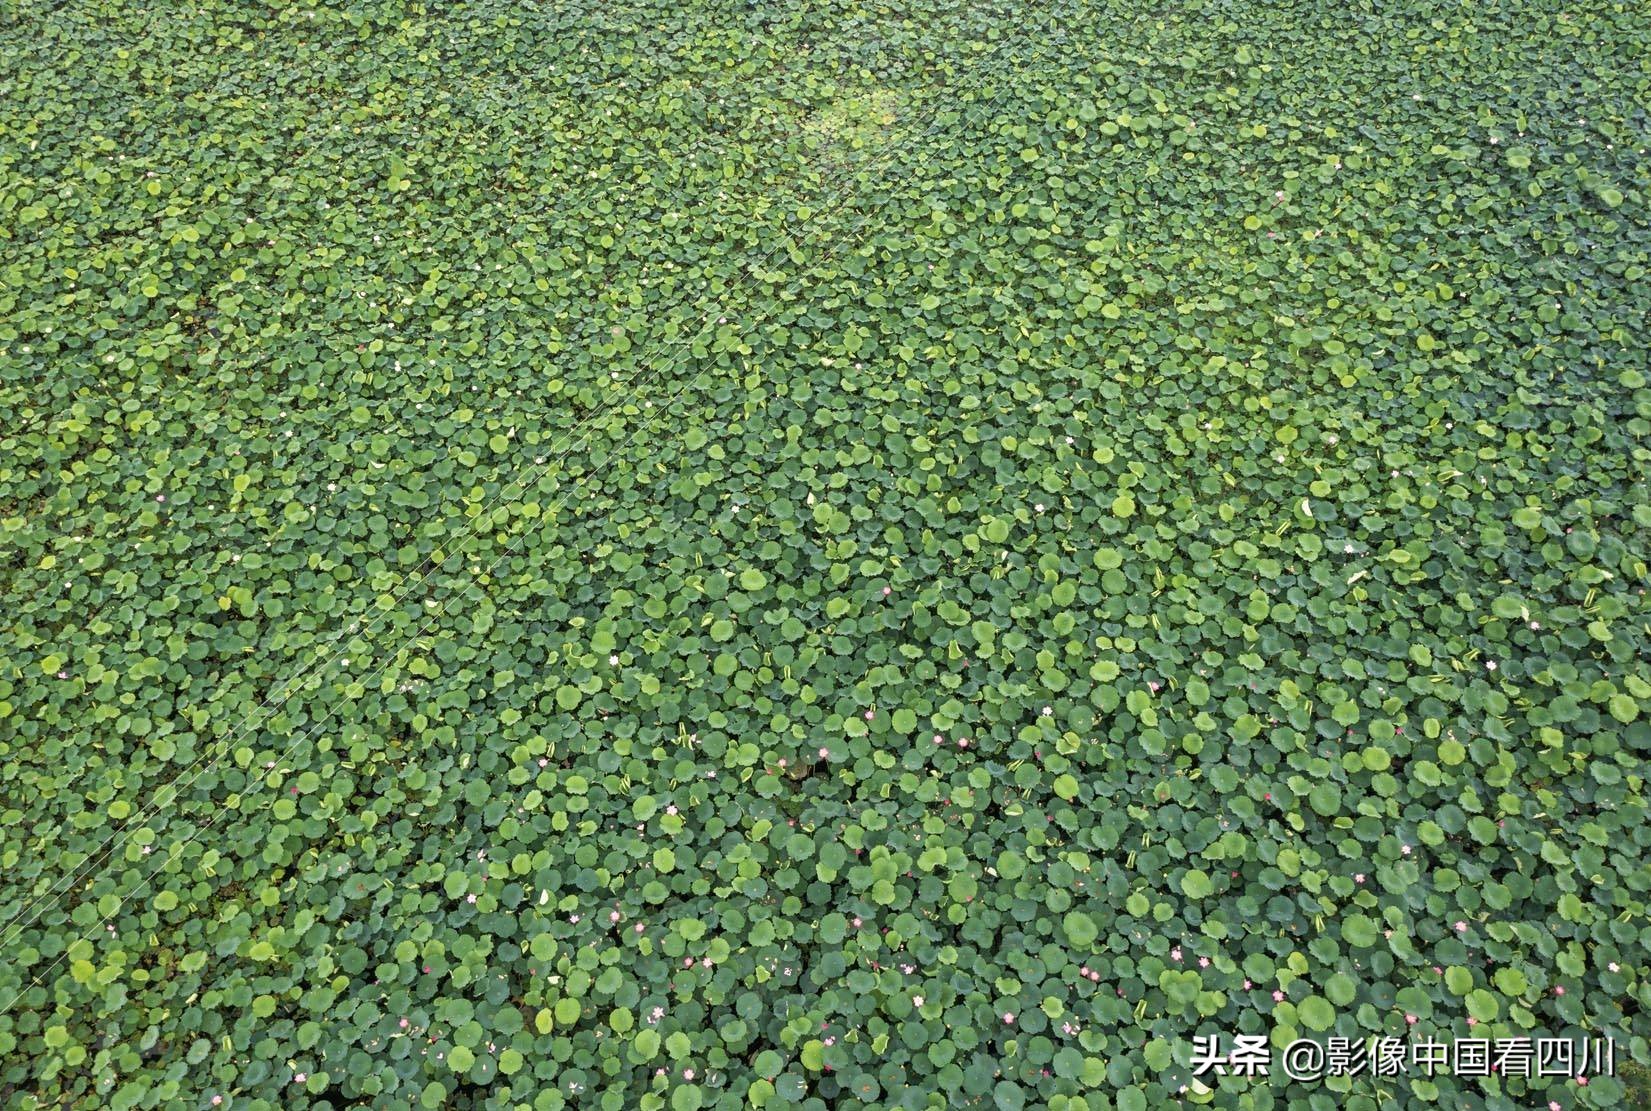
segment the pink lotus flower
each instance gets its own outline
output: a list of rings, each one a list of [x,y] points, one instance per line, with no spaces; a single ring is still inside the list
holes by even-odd
[[[1198,961],[1200,968],[1208,968],[1211,963],[1209,957],[1200,957]]]
[[[634,924],[633,930],[636,934],[640,934],[644,932],[644,925],[641,921]]]
[[[1417,1016],[1413,1014],[1407,1013],[1405,1016],[1406,1025],[1415,1025],[1418,1021]]]
[[[1354,877],[1356,884],[1364,884],[1366,880],[1366,875],[1363,873],[1357,873]]]
[[[1565,988],[1562,986],[1556,986],[1553,990],[1553,994],[1556,996],[1563,996],[1565,993]]]
[[[891,595],[892,591],[891,587],[885,585],[882,589],[882,594],[886,597]]]
[[[1003,1023],[1007,1025],[1012,1025],[1016,1019],[1012,1012],[1003,1012],[1002,1019]]]
[[[1275,1002],[1282,1002],[1285,997],[1283,991],[1275,989],[1272,993],[1272,997]]]
[[[1468,928],[1468,924],[1463,920],[1459,920],[1454,923],[1455,930],[1460,933],[1466,932]]]
[[[867,709],[864,713],[864,718],[867,722],[873,720],[875,716],[875,711],[872,709]]]

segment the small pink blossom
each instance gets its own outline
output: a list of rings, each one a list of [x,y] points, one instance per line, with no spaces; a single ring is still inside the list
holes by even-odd
[[[1354,877],[1356,884],[1363,884],[1366,880],[1366,875],[1363,873],[1357,873]]]
[[[475,904],[477,900],[477,896],[473,893],[467,895],[466,900],[468,904]]]
[[[1553,994],[1556,996],[1563,996],[1565,993],[1565,988],[1562,986],[1556,986],[1553,990]]]
[[[861,927],[863,923],[860,917],[857,916],[852,919],[852,925],[856,928]]]
[[[1182,960],[1182,952],[1181,947],[1177,946],[1172,948],[1170,955],[1172,959],[1178,962]]]
[[[924,996],[920,995],[916,995],[912,997],[913,1005],[920,1008],[924,1005],[925,1001]]]
[[[211,1099],[212,1106],[218,1106],[222,1104],[224,1098],[220,1095],[214,1095]]]
[[[1401,854],[1407,856],[1412,854],[1412,847],[1408,844],[1401,844]]]
[[[609,919],[611,924],[619,922],[621,915],[616,909],[610,912]]]
[[[307,1074],[303,1072],[300,1072],[295,1074],[292,1082],[301,1084],[307,1082]]]
[[[891,595],[892,591],[891,587],[885,585],[882,589],[882,594],[886,597]]]
[[[692,1081],[696,1074],[694,1069],[690,1068],[685,1068],[683,1071],[683,1078],[688,1081]]]
[[[829,749],[823,746],[817,750],[818,758],[824,759],[829,756]]]
[[[1202,968],[1208,968],[1211,962],[1209,958],[1201,956],[1198,960],[1199,966]]]
[[[404,1029],[408,1028],[409,1024],[409,1020],[404,1017],[399,1020],[398,1024],[399,1028]]]
[[[1003,1023],[1007,1025],[1012,1025],[1016,1019],[1012,1012],[1003,1012],[1002,1019]]]
[[[1460,933],[1466,932],[1468,928],[1468,924],[1463,920],[1457,920],[1454,924],[1454,929]]]
[[[580,920],[580,915],[576,914],[569,914],[569,922],[572,924],[577,924]]]
[[[643,934],[645,926],[641,921],[634,924],[633,929],[636,934]]]
[[[1418,1021],[1417,1016],[1413,1014],[1407,1013],[1405,1016],[1406,1025],[1415,1025]]]
[[[1618,963],[1613,961],[1608,963],[1607,967],[1609,972],[1616,973],[1620,971],[1620,967]]]
[[[1272,993],[1272,997],[1275,1002],[1282,1002],[1285,997],[1283,991],[1275,989]]]
[[[674,816],[678,814],[678,809],[675,804],[669,804],[665,809],[666,815]]]
[[[868,709],[863,713],[864,720],[869,721],[873,720],[875,716],[875,711],[872,709]]]
[[[1245,978],[1243,985],[1245,990],[1250,990],[1253,986],[1251,980]]]

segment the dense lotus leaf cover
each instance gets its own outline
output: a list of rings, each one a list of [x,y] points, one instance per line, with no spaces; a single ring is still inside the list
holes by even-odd
[[[1651,833],[1644,791],[1651,732],[1651,387],[1648,383],[1651,8],[1632,2],[739,3],[153,3],[11,0],[0,11],[0,1086],[6,1107],[1116,1107],[1612,1107],[1620,1078],[1190,1079],[1195,1034],[1616,1037],[1618,1062],[1651,1060]]]

